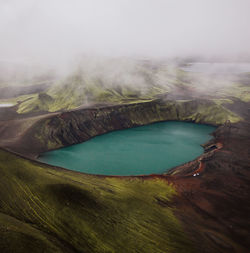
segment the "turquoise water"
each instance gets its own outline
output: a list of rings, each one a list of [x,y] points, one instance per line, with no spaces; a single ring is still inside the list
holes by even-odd
[[[89,141],[42,154],[39,160],[50,164],[59,166],[73,170],[93,174],[116,175],[130,175],[155,174],[162,173],[171,168],[194,159],[203,153],[203,149],[200,145],[212,138],[209,134],[216,128],[210,126],[191,123],[170,121],[172,122],[163,122],[135,128],[111,132],[100,136],[95,137]]]

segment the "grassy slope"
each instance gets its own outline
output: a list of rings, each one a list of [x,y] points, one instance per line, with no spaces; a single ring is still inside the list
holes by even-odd
[[[50,112],[61,110],[67,110],[74,109],[82,105],[90,103],[114,103],[116,104],[132,102],[137,102],[141,100],[150,100],[161,94],[168,92],[171,85],[176,83],[172,76],[167,73],[165,69],[158,69],[156,73],[152,73],[150,69],[141,66],[142,69],[134,76],[135,80],[125,80],[124,82],[120,81],[118,77],[109,80],[96,76],[76,72],[63,80],[55,83],[47,92],[48,95],[54,99],[45,101],[38,96],[34,96],[31,100],[25,101],[19,106],[18,113],[25,113],[37,111],[42,111],[46,110]],[[137,80],[141,78],[141,82]]]
[[[188,102],[182,101],[177,101],[177,105],[180,111],[179,114],[179,119],[182,120],[191,120],[197,123],[205,123],[209,124],[218,125],[224,124],[229,119],[231,123],[235,123],[241,120],[243,120],[238,115],[225,108],[222,104],[217,103],[212,100],[211,99],[209,103],[204,103],[203,101],[199,101],[198,104],[197,108],[194,109]],[[186,112],[194,112],[191,114]]]
[[[171,82],[164,85],[152,85],[142,89],[134,86],[126,86],[126,85],[114,87],[106,87],[101,85],[96,82],[88,82],[77,79],[73,81],[71,80],[63,84],[59,84],[54,86],[47,92],[48,96],[34,95],[30,99],[23,102],[19,105],[18,113],[23,113],[45,111],[54,112],[60,110],[69,110],[74,109],[82,105],[92,103],[101,103],[122,104],[133,103],[143,101],[149,101],[162,94],[165,94],[169,92],[175,94],[175,89],[181,89],[184,87],[192,89],[194,94],[196,89],[199,90],[192,82],[180,80],[172,80],[166,79],[166,82]],[[228,103],[227,99],[231,97],[242,100],[244,102],[250,102],[250,88],[242,84],[234,83],[229,86],[225,85],[226,86],[211,94],[201,89],[201,93],[210,95],[211,96],[215,96],[218,104]]]
[[[186,252],[193,252],[191,243],[187,238],[180,223],[173,213],[174,209],[169,207],[163,207],[158,204],[156,198],[170,201],[172,196],[176,194],[174,188],[165,181],[158,179],[145,180],[133,178],[103,178],[66,171],[31,162],[0,149],[0,252],[45,252],[83,252]]]
[[[132,75],[129,71],[124,79],[124,74],[107,78],[108,74],[103,76],[98,74],[94,75],[86,72],[77,71],[71,75],[61,80],[54,81],[54,84],[48,89],[46,94],[32,94],[12,99],[4,100],[0,100],[0,102],[21,102],[18,109],[18,113],[24,113],[44,111],[54,112],[60,110],[71,110],[83,105],[95,103],[110,103],[115,104],[132,103],[140,101],[151,100],[160,95],[169,93],[173,95],[180,93],[182,91],[188,92],[198,97],[201,95],[213,96],[219,101],[226,103],[225,99],[232,97],[239,99],[245,102],[250,101],[249,75],[246,74],[235,77],[235,80],[228,80],[225,78],[212,76],[200,73],[186,72],[170,65],[164,66],[158,66],[153,69],[149,67],[137,64]]]
[[[54,101],[52,97],[45,93],[38,93],[40,94],[36,94],[25,101],[21,103],[17,111],[18,113],[27,112],[36,112],[45,111],[49,111],[51,104]]]
[[[41,96],[37,95],[31,99],[22,103],[21,104],[18,109],[18,113],[25,113],[39,111],[45,111],[54,112],[60,110],[69,110],[74,109],[82,105],[90,103],[110,103],[114,104],[131,103],[142,101],[148,101],[152,99],[157,95],[167,91],[161,87],[153,87],[149,90],[150,94],[141,95],[139,90],[127,87],[123,87],[118,91],[114,88],[105,88],[94,84],[81,87],[81,84],[69,84],[63,86],[61,85],[53,87],[48,93],[51,99],[41,99]]]

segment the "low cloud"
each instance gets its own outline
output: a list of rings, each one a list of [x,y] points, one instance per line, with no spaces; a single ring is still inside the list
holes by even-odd
[[[209,57],[214,56],[238,56],[250,54],[250,31],[249,27],[250,19],[249,11],[250,5],[249,0],[191,0],[187,1],[181,0],[108,0],[104,1],[98,0],[45,0],[41,1],[29,0],[0,0],[0,35],[1,39],[0,50],[1,60],[26,61],[37,61],[49,64],[62,64],[82,54],[94,54],[111,56],[170,57],[196,56],[200,55]]]
[[[246,61],[250,59],[250,17],[249,13],[250,5],[250,0],[188,0],[108,0],[104,1],[98,0],[45,0],[41,1],[31,0],[0,0],[0,83],[11,85],[18,83],[25,84],[33,84],[32,80],[38,80],[42,83],[47,80],[62,79],[79,71],[92,80],[98,80],[106,86],[125,85],[136,87],[142,92],[151,84],[163,86],[174,87],[175,82],[181,79],[176,68],[181,63],[198,59],[214,61]],[[233,83],[234,79],[226,74],[221,79],[214,72],[207,78],[192,75],[192,83],[195,90],[202,92],[214,91]],[[150,59],[151,63],[146,68],[142,65]],[[166,58],[171,67],[165,68]],[[215,66],[210,66],[210,71],[214,71]],[[232,65],[233,70],[238,67]],[[138,59],[143,60],[138,64]]]

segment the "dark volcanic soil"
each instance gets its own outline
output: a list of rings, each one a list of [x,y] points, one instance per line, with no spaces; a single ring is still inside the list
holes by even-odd
[[[233,126],[225,126],[218,128],[214,134],[215,138],[212,142],[208,143],[204,148],[209,150],[209,147],[214,145],[214,149],[206,152],[200,158],[203,163],[204,169],[200,171],[198,176],[194,176],[199,166],[199,161],[195,161],[174,169],[170,173],[173,177],[173,182],[176,186],[181,198],[176,198],[175,205],[179,207],[177,212],[182,221],[186,224],[186,228],[199,243],[200,252],[210,252],[203,249],[205,245],[209,249],[209,243],[212,242],[219,246],[222,252],[247,252],[250,247],[250,221],[249,217],[250,209],[250,142],[250,123],[240,123]],[[236,243],[243,247],[236,250],[233,245],[227,244],[227,238],[231,239]],[[220,148],[216,149],[216,143]],[[217,143],[222,144],[222,148]]]

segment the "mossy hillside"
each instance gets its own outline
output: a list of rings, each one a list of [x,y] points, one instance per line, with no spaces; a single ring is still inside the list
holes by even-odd
[[[250,100],[249,76],[245,75],[237,80],[231,80],[227,78],[215,77],[207,74],[201,73],[186,72],[171,64],[154,66],[154,67],[138,64],[134,70],[134,74],[129,73],[126,77],[117,75],[111,78],[107,75],[102,75],[85,72],[80,70],[61,80],[54,80],[52,86],[45,92],[53,99],[49,102],[38,98],[37,94],[29,95],[30,100],[25,100],[23,96],[13,99],[5,100],[5,102],[13,102],[20,101],[21,103],[17,113],[27,113],[35,111],[46,111],[53,112],[63,110],[68,110],[75,109],[82,105],[98,103],[118,104],[131,103],[142,101],[155,99],[160,95],[170,93],[173,95],[183,90],[197,96],[216,96],[217,99],[228,99],[228,97],[234,97],[248,103]]]
[[[202,123],[215,125],[219,125],[224,124],[229,119],[231,123],[235,123],[238,122],[243,119],[239,116],[227,109],[221,104],[217,103],[213,103],[215,102],[211,100],[206,101],[202,100],[199,100],[192,103],[191,101],[177,101],[177,105],[176,105],[178,112],[180,121],[181,120],[185,120],[192,121],[196,123]]]
[[[162,179],[145,180],[137,178],[108,178],[86,175],[59,169],[54,169],[48,166],[34,163],[4,151],[0,149],[0,220],[4,221],[0,227],[0,250],[4,249],[8,252],[45,252],[67,252],[170,252],[193,252],[192,246],[180,223],[174,214],[174,208],[170,205],[172,196],[176,195],[174,188]],[[166,204],[163,206],[159,204],[159,199]],[[38,243],[42,246],[37,247]]]
[[[224,91],[224,95],[227,96],[231,96],[239,99],[243,101],[244,102],[250,102],[250,89],[249,85],[245,85],[238,83],[233,86],[229,88],[228,88]]]
[[[12,103],[10,104],[17,105],[19,103],[21,103],[28,100],[33,98],[37,96],[37,94],[27,94],[29,95],[24,95],[9,99],[0,99],[0,103]]]
[[[136,83],[134,83],[133,79],[129,80],[124,80],[124,84],[117,76],[114,80],[106,80],[105,76],[101,78],[102,77],[88,75],[87,73],[77,72],[68,77],[63,80],[55,82],[51,88],[46,91],[47,95],[54,99],[45,105],[43,101],[36,98],[32,99],[29,101],[23,101],[19,108],[18,113],[25,113],[32,112],[35,110],[43,110],[45,109],[50,112],[54,112],[60,110],[70,110],[89,103],[109,103],[118,104],[138,101],[143,100],[150,100],[156,97],[156,96],[170,91],[173,84],[173,79],[169,73],[165,70],[160,70],[156,73],[153,73],[148,69],[143,68],[143,72],[141,69],[136,75]],[[141,79],[140,83],[137,79]]]
[[[53,102],[53,98],[48,95],[49,94],[44,93],[40,93],[32,97],[19,105],[17,112],[19,113],[32,112],[49,111],[49,109],[51,105]]]
[[[212,99],[213,102],[220,106],[223,105],[229,104],[233,104],[233,101],[230,99]]]
[[[18,113],[25,113],[37,111],[44,111],[53,112],[61,110],[69,110],[74,109],[82,105],[86,105],[89,103],[111,103],[115,104],[131,102],[138,102],[138,100],[147,100],[153,97],[149,96],[140,97],[140,93],[136,90],[130,89],[126,87],[122,88],[122,94],[116,91],[116,89],[110,88],[105,88],[98,85],[94,85],[83,86],[76,84],[69,84],[67,85],[57,86],[57,88],[53,88],[53,90],[48,92],[50,99],[45,101],[36,96],[28,101],[24,101],[18,108]]]
[[[203,86],[197,86],[196,79],[192,80],[192,74],[182,73],[177,72],[176,79],[166,78],[165,83],[159,84],[153,84],[146,87],[137,87],[132,85],[108,86],[110,87],[103,86],[101,82],[96,80],[83,80],[79,78],[73,77],[67,82],[53,86],[47,93],[51,98],[50,100],[41,99],[37,96],[30,97],[31,99],[22,101],[19,107],[18,113],[24,113],[36,111],[46,111],[53,112],[61,110],[69,110],[77,108],[77,107],[91,103],[105,103],[116,104],[133,103],[141,101],[148,101],[156,98],[157,96],[171,92],[174,94],[176,89],[193,89],[193,92],[204,92],[209,94],[214,90],[209,91],[204,90]],[[224,81],[221,85],[220,82],[216,83],[217,90],[215,92],[218,101],[227,99],[230,97],[234,97],[243,101],[244,102],[250,102],[250,89],[248,86],[238,83],[228,83]],[[209,81],[203,77],[201,81],[209,83]]]
[[[42,232],[32,225],[19,220],[13,217],[6,214],[0,213],[0,248],[1,252],[13,252],[17,253],[22,252],[50,252],[48,253],[57,252],[61,252],[60,247],[64,246],[57,240],[47,234]],[[65,252],[68,252],[65,248]]]
[[[202,123],[215,125],[219,125],[224,124],[229,119],[233,124],[241,120],[239,116],[235,114],[221,105],[216,104],[212,101],[208,100],[178,100],[176,101],[167,101],[164,103],[157,103],[152,106],[151,110],[146,107],[145,105],[145,109],[136,107],[132,108],[129,112],[130,118],[135,124],[143,124],[152,123],[158,121],[174,120],[187,121],[191,121],[197,123]]]
[[[175,86],[180,87],[182,86],[193,90],[193,93],[198,92],[198,94],[203,95],[213,96],[217,98],[217,100],[222,100],[227,99],[233,97],[241,100],[244,102],[250,102],[250,89],[249,85],[250,79],[248,72],[240,75],[230,76],[219,76],[221,75],[215,76],[210,74],[190,72],[186,72],[181,70],[176,70],[176,81]]]

